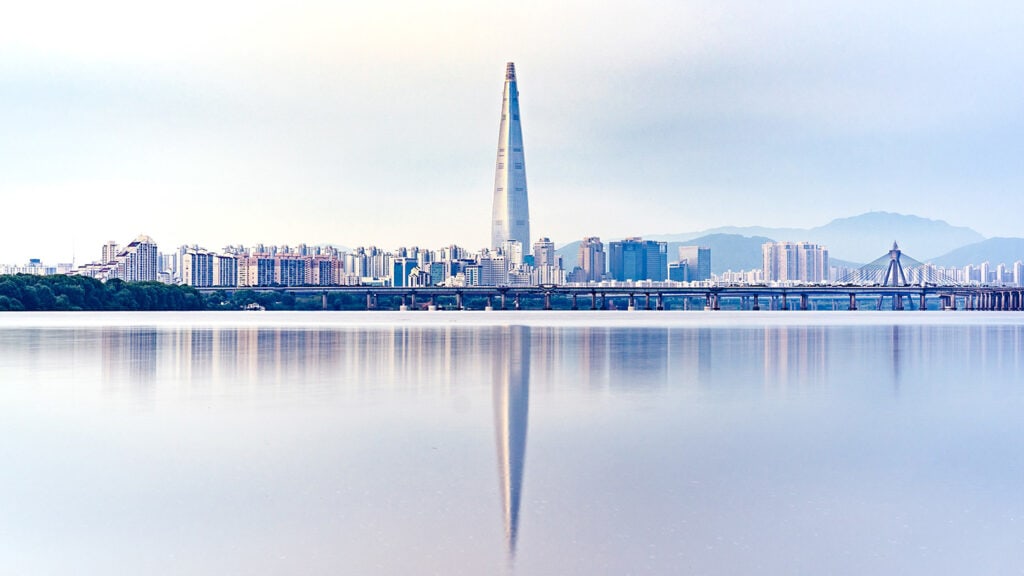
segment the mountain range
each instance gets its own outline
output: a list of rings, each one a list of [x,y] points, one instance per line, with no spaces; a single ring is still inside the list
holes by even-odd
[[[810,228],[722,227],[686,233],[643,235],[643,239],[669,242],[668,260],[677,261],[678,245],[699,245],[711,247],[713,272],[717,275],[727,270],[746,270],[762,267],[761,246],[766,241],[808,241],[826,246],[833,262],[851,266],[867,263],[886,255],[894,242],[898,243],[904,254],[917,260],[943,266],[961,266],[989,261],[994,265],[1001,263],[1011,265],[1018,260],[1024,260],[1024,238],[987,238],[971,228],[950,225],[944,221],[888,212],[870,212],[856,216],[836,219],[824,225]],[[563,257],[565,269],[570,271],[577,263],[579,241],[562,246],[556,251]]]

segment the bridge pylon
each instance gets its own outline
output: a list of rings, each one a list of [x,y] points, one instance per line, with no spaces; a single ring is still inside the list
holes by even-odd
[[[885,274],[882,286],[907,286],[908,284],[901,262],[901,251],[894,240],[892,249],[889,252],[890,259],[888,268]]]

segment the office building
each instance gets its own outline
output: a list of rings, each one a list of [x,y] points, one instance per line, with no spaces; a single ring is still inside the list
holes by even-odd
[[[557,266],[555,261],[556,255],[554,243],[548,237],[543,237],[533,244],[534,267],[551,266]]]
[[[518,241],[522,247],[529,246],[530,231],[527,186],[516,74],[514,63],[508,62],[506,68],[495,172],[492,211],[492,237],[491,248],[496,250],[501,248],[505,242],[510,240]]]
[[[688,264],[685,260],[680,262],[670,263],[668,266],[668,278],[670,281],[683,282],[689,281],[689,275]]]
[[[687,265],[687,281],[703,281],[710,280],[712,275],[711,262],[711,248],[704,246],[680,246],[678,249],[679,262],[685,262]]]
[[[603,244],[599,237],[585,237],[579,245],[578,260],[578,265],[582,272],[578,277],[578,281],[584,282],[599,281],[603,279],[606,271],[606,255]]]
[[[407,286],[408,278],[414,268],[418,268],[418,263],[414,258],[400,257],[392,259],[392,267],[391,282],[392,286],[399,287]]]
[[[645,241],[640,238],[627,238],[626,240],[609,243],[609,273],[612,278],[619,281],[640,281],[644,280],[663,281],[667,278],[667,242]]]

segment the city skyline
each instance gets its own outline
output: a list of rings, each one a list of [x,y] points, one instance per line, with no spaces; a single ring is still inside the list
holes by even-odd
[[[1005,2],[931,7],[869,3],[847,6],[640,2],[625,15],[615,6],[524,4],[511,15],[489,6],[450,2],[425,8],[412,3],[356,7],[307,2],[292,7],[180,4],[171,10],[102,1],[86,7],[68,4],[18,6],[0,26],[0,121],[6,126],[0,161],[6,220],[0,235],[0,262],[77,260],[111,238],[130,238],[144,231],[168,246],[199,239],[210,247],[264,241],[345,245],[486,245],[493,138],[494,67],[515,60],[528,75],[524,112],[530,119],[533,240],[549,236],[559,245],[593,235],[608,239],[736,225],[806,226],[873,209],[917,214],[975,228],[986,236],[1019,236],[1023,181],[1019,83],[1024,59],[1015,37],[1022,20]],[[519,34],[484,35],[498,21]]]

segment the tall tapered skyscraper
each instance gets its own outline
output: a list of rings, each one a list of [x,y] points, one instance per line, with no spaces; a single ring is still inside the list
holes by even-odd
[[[522,132],[519,107],[519,97],[514,63],[509,62],[506,69],[497,153],[492,215],[492,249],[500,248],[505,241],[512,240],[520,242],[525,251],[530,245],[529,212]]]

